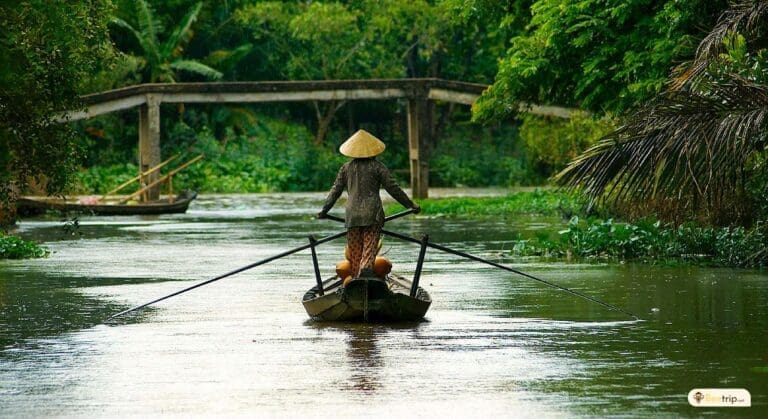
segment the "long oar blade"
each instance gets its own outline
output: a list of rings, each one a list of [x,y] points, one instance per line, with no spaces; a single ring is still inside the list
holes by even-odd
[[[175,296],[192,290],[233,275],[273,261],[300,251],[310,248],[313,244],[307,244],[281,253],[226,273],[216,277],[175,292],[143,304],[128,309],[115,314],[108,318],[107,321],[111,320],[115,318],[134,311],[139,310],[148,306]],[[346,231],[315,241],[314,245],[318,245],[346,235]]]
[[[427,246],[441,251],[459,256],[475,261],[483,263],[524,276],[552,287],[566,292],[584,299],[598,304],[612,310],[620,312],[629,316],[636,320],[640,320],[637,316],[625,310],[594,298],[584,294],[559,285],[507,266],[503,265],[466,253],[433,243],[427,243]],[[383,230],[382,233],[405,241],[421,244],[421,241],[416,239],[399,233]]]

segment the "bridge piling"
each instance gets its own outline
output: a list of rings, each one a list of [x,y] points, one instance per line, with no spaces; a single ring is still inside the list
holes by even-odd
[[[160,163],[161,159],[160,144],[160,106],[161,100],[157,95],[147,94],[145,103],[140,106],[139,117],[139,151],[140,173],[143,173],[156,166]],[[147,200],[158,200],[160,196],[160,185],[148,189],[147,194]],[[150,184],[158,179],[159,174],[156,170],[140,180],[142,186]]]
[[[430,105],[425,96],[419,96],[408,99],[407,108],[407,120],[411,186],[413,198],[422,199],[428,197],[429,174],[429,147],[431,143],[431,124]]]

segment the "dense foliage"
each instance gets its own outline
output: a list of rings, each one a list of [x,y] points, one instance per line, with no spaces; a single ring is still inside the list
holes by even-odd
[[[51,192],[60,192],[79,165],[77,192],[105,192],[136,173],[136,112],[109,115],[71,125],[54,123],[48,116],[62,109],[77,109],[77,94],[151,81],[276,80],[401,77],[436,77],[493,84],[470,114],[476,120],[497,122],[484,127],[469,124],[470,115],[460,106],[436,103],[434,113],[431,186],[540,185],[588,147],[596,146],[578,162],[599,161],[616,142],[651,136],[659,147],[646,144],[614,150],[617,157],[608,172],[587,187],[593,198],[612,188],[619,195],[640,191],[632,200],[617,200],[630,216],[675,213],[679,224],[695,215],[656,195],[688,187],[676,202],[738,210],[738,217],[721,210],[719,218],[750,224],[768,213],[768,173],[765,162],[763,121],[765,70],[762,25],[766,2],[739,3],[706,35],[728,4],[723,0],[601,0],[557,1],[553,0],[323,1],[301,2],[233,0],[227,2],[115,0],[113,13],[107,0],[94,0],[63,6],[37,1],[14,1],[0,5],[0,51],[10,59],[0,62],[0,162],[3,195],[15,194],[27,178],[36,178]],[[193,105],[161,108],[163,158],[179,153],[185,158],[204,152],[207,158],[176,178],[176,187],[225,192],[325,189],[342,161],[335,150],[340,142],[359,127],[374,132],[391,144],[384,161],[405,181],[408,168],[404,103],[390,101],[329,102],[237,106]],[[514,113],[526,102],[579,107],[592,112],[578,112],[568,121],[529,116],[514,121],[500,119]],[[633,126],[620,116],[663,90],[669,81],[670,90],[646,108],[656,120],[637,118],[654,133],[628,134]],[[664,132],[689,137],[689,143],[664,142]],[[624,178],[626,166],[642,169],[636,177]],[[685,179],[686,172],[712,174],[712,179],[700,174]],[[618,123],[621,129],[597,142]],[[718,217],[699,218],[709,223]],[[680,64],[693,57],[691,66]]]
[[[520,191],[505,196],[485,197],[458,197],[419,200],[423,216],[474,217],[489,217],[504,218],[518,216],[522,214],[551,215],[559,215],[570,217],[575,214],[582,214],[585,208],[586,201],[577,195],[557,191],[536,189],[530,191]],[[396,204],[389,204],[386,209],[391,212],[400,207]]]
[[[454,1],[323,2],[236,1],[219,4],[182,0],[171,2],[137,2],[117,1],[117,18],[111,28],[115,45],[126,54],[115,53],[115,64],[94,77],[91,87],[97,90],[145,81],[205,81],[205,75],[175,71],[174,60],[207,64],[221,72],[223,80],[275,80],[408,77],[437,77],[489,83],[496,69],[496,57],[503,52],[510,33],[506,26],[490,25],[480,16],[457,16]],[[177,187],[194,187],[206,191],[240,192],[270,190],[326,189],[330,168],[339,164],[334,147],[360,126],[377,134],[391,145],[384,159],[400,174],[407,169],[405,111],[404,103],[385,101],[348,102],[330,101],[307,104],[284,104],[231,106],[211,105],[161,108],[162,155],[167,156],[181,152],[187,156],[203,148],[212,155],[177,179]],[[458,113],[459,106],[438,104],[435,108],[435,152],[433,186],[469,185],[473,186],[540,183],[552,173],[532,173],[525,148],[519,145],[514,124],[484,129],[459,124],[470,117],[466,112]],[[108,115],[81,123],[88,155],[81,163],[92,170],[80,174],[78,192],[105,191],[129,176],[136,159],[136,115],[126,114]],[[262,128],[282,120],[285,141],[271,144],[276,137]],[[486,159],[505,155],[498,165],[488,165]],[[288,156],[298,156],[298,161],[287,164]],[[301,158],[311,152],[323,158]],[[314,144],[307,146],[307,141],[314,136]]]
[[[522,31],[512,38],[507,54],[503,57],[493,85],[474,106],[476,118],[480,120],[497,119],[516,112],[521,102],[546,103],[576,107],[601,113],[607,111],[618,113],[631,108],[661,91],[672,67],[681,60],[692,56],[696,45],[703,35],[701,28],[710,27],[726,5],[726,1],[694,0],[668,0],[664,1],[642,0],[581,0],[577,1],[536,0],[523,13],[530,13],[530,18]],[[491,7],[490,13],[509,19],[508,15]],[[519,1],[509,0],[510,5],[517,5]],[[471,1],[467,7],[475,7]]]
[[[313,135],[306,126],[261,114],[250,130],[241,134],[229,133],[226,142],[219,141],[211,131],[204,128],[198,131],[183,122],[177,122],[169,129],[167,154],[183,151],[179,162],[202,153],[206,158],[174,177],[174,190],[188,188],[203,192],[232,193],[278,191],[314,191],[327,189],[334,178],[339,166],[347,160],[336,149],[345,138],[343,134],[334,131],[331,136],[333,140],[320,145],[312,141]],[[532,169],[533,158],[529,148],[518,140],[518,133],[514,126],[492,127],[461,126],[457,125],[443,136],[435,151],[431,166],[431,186],[453,187],[458,186],[507,186],[541,184],[552,171]],[[71,191],[83,194],[104,193],[135,176],[138,169],[134,163],[122,163],[130,158],[130,152],[115,144],[109,136],[91,142],[89,169],[78,172],[76,185]],[[380,157],[402,183],[408,184],[408,161],[406,139],[400,130],[394,129],[381,135],[388,143],[388,150]],[[195,110],[188,108],[184,115],[195,115]],[[541,142],[551,141],[552,137],[543,136]],[[104,125],[110,126],[110,118],[104,118]]]
[[[631,223],[616,222],[612,219],[590,219],[584,220],[575,215],[568,223],[565,229],[561,230],[557,239],[542,237],[518,241],[511,252],[518,256],[538,256],[584,260],[643,261],[655,263],[663,262],[674,263],[691,263],[720,266],[747,267],[768,267],[768,229],[762,221],[750,228],[740,227],[703,227],[688,223],[678,226],[666,225],[657,220],[647,219]]]
[[[25,1],[7,1],[0,3],[0,116],[0,225],[4,214],[3,209],[27,183],[34,181],[51,194],[63,191],[77,166],[79,145],[73,126],[55,121],[56,112],[77,109],[81,83],[93,74],[108,45],[106,26],[109,19],[109,0],[98,0],[70,3],[29,0]]]
[[[759,211],[766,208],[768,169],[765,165],[768,133],[768,78],[766,70],[766,38],[763,28],[768,17],[768,1],[736,3],[701,42],[694,61],[682,68],[666,90],[626,119],[620,128],[606,136],[559,175],[558,179],[565,184],[582,188],[594,198],[602,198],[622,206],[642,206],[647,213],[655,213],[673,220],[697,218],[705,222],[719,225],[748,224],[768,217],[768,213]]]
[[[133,36],[133,40],[139,47],[141,54],[138,60],[139,66],[136,70],[141,70],[144,75],[143,80],[149,82],[161,82],[172,83],[176,81],[178,77],[177,72],[184,71],[200,75],[210,79],[218,79],[222,77],[222,73],[217,70],[194,59],[185,59],[182,55],[185,45],[192,38],[192,25],[196,22],[203,3],[194,4],[162,42],[159,38],[163,28],[150,5],[144,0],[135,0],[135,15],[137,23],[133,25],[120,18],[115,18],[113,22]]]
[[[597,119],[583,112],[574,112],[569,119],[542,117],[527,115],[523,116],[520,128],[520,139],[524,145],[531,163],[535,171],[545,177],[562,169],[584,151],[594,144],[601,138],[615,128],[615,122],[609,117]]]
[[[563,221],[554,223],[553,229],[539,229],[521,232],[521,238],[513,243],[510,255],[517,257],[533,257],[551,260],[573,260],[581,262],[608,261],[636,261],[652,263],[687,264],[739,267],[768,267],[768,227],[765,222],[759,222],[751,227],[706,227],[690,222],[679,225],[666,224],[654,218],[645,218],[632,223],[618,221],[612,218],[594,217],[585,197],[561,191],[535,189],[496,197],[457,197],[420,200],[423,217],[444,217],[510,219],[528,215],[553,216]],[[402,210],[399,204],[391,203],[385,209],[389,215]]]
[[[199,131],[184,122],[176,122],[170,129],[167,153],[180,152],[179,163],[202,153],[206,158],[174,176],[174,189],[192,189],[201,192],[239,193],[252,192],[297,191],[326,190],[335,177],[338,168],[347,160],[335,150],[341,142],[336,135],[333,144],[315,144],[311,141],[313,136],[306,126],[284,121],[280,118],[259,115],[257,122],[250,126],[248,131],[240,134],[229,131],[226,142],[220,141],[204,124]],[[134,164],[117,163],[111,164],[99,164],[95,161],[95,165],[79,173],[75,193],[103,193],[134,176],[138,169]],[[109,149],[93,149],[94,153],[101,153],[109,161],[108,155],[124,155],[117,146]],[[197,111],[188,109],[185,113],[194,121]],[[390,165],[392,156],[387,154],[385,162]]]

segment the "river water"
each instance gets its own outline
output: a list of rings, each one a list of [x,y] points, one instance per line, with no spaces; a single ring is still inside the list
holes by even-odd
[[[220,416],[393,417],[588,416],[592,415],[671,416],[706,413],[766,417],[768,404],[768,274],[761,271],[609,264],[594,265],[511,260],[507,255],[513,239],[551,226],[553,220],[534,217],[485,221],[451,218],[406,217],[390,223],[387,228],[418,237],[429,232],[430,240],[506,264],[621,307],[643,318],[640,322],[514,274],[429,250],[421,282],[434,299],[424,323],[395,325],[323,324],[309,320],[299,300],[314,282],[308,250],[183,294],[109,324],[102,323],[109,315],[306,243],[309,233],[321,237],[341,231],[337,223],[312,219],[322,200],[322,193],[201,196],[186,214],[148,217],[82,217],[75,237],[67,234],[57,218],[25,219],[19,226],[21,236],[42,241],[54,252],[46,259],[0,262],[0,417],[81,416]],[[691,408],[686,397],[691,388],[713,388],[746,388],[752,395],[752,408]],[[384,248],[399,274],[412,274],[418,247],[387,239]],[[324,277],[329,277],[343,250],[343,239],[318,248]]]

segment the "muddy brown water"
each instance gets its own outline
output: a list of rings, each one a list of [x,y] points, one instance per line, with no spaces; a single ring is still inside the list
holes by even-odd
[[[441,417],[632,415],[637,416],[719,414],[760,417],[768,413],[768,274],[764,271],[615,264],[584,264],[513,260],[508,257],[511,239],[553,226],[555,220],[541,217],[489,220],[410,217],[391,222],[387,228],[415,236],[428,232],[433,241],[506,264],[637,313],[644,321],[630,321],[623,315],[503,271],[429,250],[421,282],[435,300],[423,323],[390,325],[320,324],[308,319],[299,299],[314,282],[308,250],[187,293],[108,325],[102,322],[112,314],[307,242],[307,235],[326,236],[341,230],[334,222],[313,220],[323,194],[201,195],[186,214],[149,217],[80,217],[79,239],[66,236],[57,218],[26,219],[19,226],[21,236],[43,241],[54,253],[47,259],[0,262],[0,417],[81,416],[227,416],[390,417],[395,415]],[[693,408],[686,402],[689,389],[700,387],[746,388],[752,395],[753,408],[723,410]],[[399,273],[410,276],[416,264],[417,246],[387,239],[384,248]],[[343,250],[343,239],[319,248],[323,276],[330,276]]]

